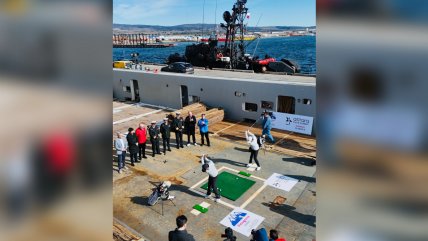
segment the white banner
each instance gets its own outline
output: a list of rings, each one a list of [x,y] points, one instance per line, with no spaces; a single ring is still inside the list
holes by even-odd
[[[265,184],[288,192],[298,183],[298,180],[281,174],[275,173],[274,172],[265,182]]]
[[[273,112],[271,117],[272,121],[272,128],[274,128],[284,130],[310,135],[312,134],[313,118],[313,117],[304,116],[285,113],[275,112]]]
[[[235,208],[233,211],[222,220],[221,219],[220,224],[225,225],[223,226],[229,227],[233,230],[242,234],[248,237],[251,235],[251,230],[255,229],[263,222],[264,218],[258,215],[243,209],[239,208]]]

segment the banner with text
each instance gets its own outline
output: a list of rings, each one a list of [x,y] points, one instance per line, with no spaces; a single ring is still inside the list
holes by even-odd
[[[273,112],[271,116],[272,120],[272,128],[274,128],[284,130],[310,135],[312,134],[313,118],[313,117],[304,116],[285,113],[275,112]]]
[[[220,224],[225,225],[223,226],[229,227],[233,230],[242,234],[248,237],[251,235],[251,230],[255,229],[263,222],[264,218],[258,215],[243,209],[239,208],[235,208],[233,211],[222,220],[221,219]]]

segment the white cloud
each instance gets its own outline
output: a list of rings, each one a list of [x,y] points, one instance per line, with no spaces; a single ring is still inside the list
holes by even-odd
[[[181,0],[129,0],[125,1],[115,1],[113,11],[113,23],[124,23],[141,24],[145,24],[145,19],[154,17],[165,16],[170,12],[174,11],[174,7],[180,4]]]

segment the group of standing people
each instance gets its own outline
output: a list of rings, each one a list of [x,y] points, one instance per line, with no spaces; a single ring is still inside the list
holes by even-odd
[[[195,240],[194,236],[187,231],[187,226],[188,220],[186,216],[185,215],[181,215],[176,218],[176,224],[177,226],[175,230],[173,230],[168,233],[168,241],[195,241]],[[271,229],[269,233],[269,237],[264,237],[270,241],[287,241],[283,238],[279,238],[279,233],[276,229]]]
[[[162,137],[163,151],[164,155],[171,150],[170,144],[171,132],[175,133],[176,149],[184,148],[183,141],[183,134],[187,134],[187,146],[193,145],[197,146],[195,134],[196,126],[198,126],[201,138],[201,146],[205,145],[210,146],[209,131],[208,132],[209,122],[204,113],[198,121],[191,111],[184,119],[178,111],[173,119],[164,118],[163,122],[160,126],[156,125],[156,121],[152,121],[148,128],[141,122],[136,131],[132,127],[128,129],[128,133],[126,137],[126,143],[122,138],[120,133],[117,133],[117,138],[115,141],[115,149],[117,150],[119,174],[124,167],[126,152],[128,149],[130,157],[131,165],[134,166],[136,162],[140,162],[143,158],[147,158],[146,153],[146,144],[148,135],[152,149],[152,158],[157,154],[161,154],[160,149],[160,140]],[[250,159],[247,167],[255,167],[257,172],[261,167],[258,158],[258,152],[268,138],[271,143],[275,142],[270,132],[271,128],[271,118],[266,110],[262,117],[262,125],[263,129],[261,137],[257,137],[248,130],[244,134],[249,145]],[[256,165],[253,165],[253,159]]]
[[[126,141],[122,138],[122,134],[119,132],[116,133],[117,137],[114,142],[114,143],[118,158],[118,171],[120,174],[122,169],[126,168],[125,163],[126,152],[129,151],[131,165],[134,166],[136,162],[140,162],[142,158],[147,158],[146,153],[147,131],[146,126],[142,123],[140,123],[136,131],[132,127],[128,129],[128,133],[126,137]],[[138,159],[136,158],[138,154]]]
[[[205,114],[202,114],[200,119],[197,121],[195,117],[192,112],[188,112],[188,116],[185,119],[182,117],[180,112],[175,112],[176,116],[172,122],[172,130],[175,132],[176,146],[177,149],[184,148],[183,141],[183,132],[187,133],[187,146],[193,145],[197,146],[195,134],[196,128],[196,124],[198,127],[200,132],[201,138],[201,146],[205,145],[205,138],[207,142],[207,146],[210,146],[209,134],[208,129],[209,122]],[[190,140],[191,136],[193,141],[191,144]]]
[[[147,137],[149,137],[152,149],[152,157],[160,153],[160,140],[162,137],[163,153],[165,156],[167,151],[171,151],[170,142],[171,132],[175,132],[176,146],[177,149],[184,148],[183,141],[183,133],[187,134],[187,146],[193,145],[197,146],[195,134],[197,124],[201,137],[201,146],[205,145],[205,138],[206,140],[206,145],[210,146],[209,134],[208,129],[209,122],[203,113],[198,121],[192,112],[188,112],[188,115],[184,120],[180,112],[175,112],[176,116],[172,119],[164,118],[162,125],[156,125],[156,121],[152,121],[148,128],[142,123],[140,123],[136,131],[131,126],[128,130],[125,141],[120,133],[118,133],[114,143],[118,159],[118,172],[121,173],[121,169],[125,168],[125,160],[127,149],[129,152],[131,164],[133,167],[135,162],[140,162],[142,158],[146,159],[146,147]],[[191,137],[193,142],[189,142]]]

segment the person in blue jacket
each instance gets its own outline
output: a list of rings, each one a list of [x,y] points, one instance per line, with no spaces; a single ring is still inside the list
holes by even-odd
[[[270,241],[269,236],[268,238],[267,230],[266,232],[265,228],[262,228],[258,230],[252,230],[251,235],[252,233],[253,238],[251,239],[254,241]]]
[[[205,118],[205,114],[202,114],[202,118],[197,122],[200,131],[201,137],[201,144],[203,147],[204,143],[204,137],[205,137],[207,141],[207,145],[209,148],[210,144],[208,128],[209,120]]]
[[[274,139],[270,132],[271,128],[271,117],[269,116],[269,112],[265,111],[263,116],[262,119],[262,126],[263,128],[262,135],[266,135],[271,142],[274,143]]]

